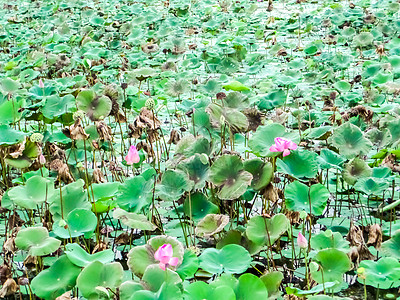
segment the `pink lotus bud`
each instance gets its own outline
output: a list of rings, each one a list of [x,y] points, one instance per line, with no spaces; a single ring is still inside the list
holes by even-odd
[[[135,164],[133,163],[138,163],[140,160],[139,154],[135,146],[133,145],[132,145],[129,150],[127,156],[125,158],[127,164],[130,165]]]
[[[297,144],[289,140],[282,137],[276,137],[275,140],[275,144],[270,147],[269,150],[269,151],[274,152],[283,152],[283,157],[287,156],[290,154],[290,150],[294,150],[297,149]]]
[[[300,248],[303,249],[309,248],[308,247],[308,243],[307,239],[303,236],[301,232],[299,232],[297,239],[297,243]]]
[[[44,88],[44,84],[42,80],[43,79],[39,79],[39,87],[43,89]]]
[[[38,160],[39,158],[39,163],[43,165],[44,164],[46,163],[46,160],[43,154],[40,154]]]
[[[173,250],[171,244],[165,244],[161,246],[160,246],[156,252],[155,251],[154,258],[159,261],[160,261],[159,265],[161,269],[165,271],[166,269],[169,265],[174,266],[178,265],[179,260],[177,257],[173,257]]]

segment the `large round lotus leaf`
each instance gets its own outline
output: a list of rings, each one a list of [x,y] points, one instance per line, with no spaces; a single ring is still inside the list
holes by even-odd
[[[325,140],[331,135],[333,128],[332,126],[321,126],[319,127],[310,129],[308,135],[307,133],[307,138],[311,139],[324,140]]]
[[[95,183],[91,185],[90,190],[90,194],[91,198],[94,198],[94,201],[98,201],[107,200],[112,198],[117,194],[119,187],[122,184],[119,182],[107,182],[105,183]],[[92,196],[92,191],[93,191],[93,195]]]
[[[142,278],[142,280],[149,289],[150,291],[155,292],[159,290],[163,283],[174,285],[181,283],[182,281],[178,274],[174,271],[169,268],[162,270],[158,264],[154,264],[147,267]]]
[[[383,255],[389,257],[393,257],[399,260],[400,260],[400,230],[397,230],[393,236],[388,240],[382,243],[381,250]]]
[[[197,271],[199,267],[199,260],[197,256],[193,251],[186,249],[185,250],[182,263],[176,270],[176,272],[177,272],[183,281],[186,278],[192,278]]]
[[[321,149],[320,155],[318,157],[318,161],[321,168],[321,169],[325,169],[336,168],[334,169],[342,170],[342,166],[345,160],[345,158],[344,158],[335,152],[331,150],[327,149]]]
[[[284,277],[283,273],[279,271],[272,271],[265,274],[260,277],[261,280],[267,288],[269,297],[271,297],[274,295],[278,295],[280,292],[279,288]]]
[[[229,222],[229,216],[225,215],[217,214],[208,214],[200,221],[196,227],[195,231],[198,236],[207,238],[217,233],[221,232],[224,228]]]
[[[95,93],[91,90],[84,90],[77,95],[76,102],[78,109],[86,112],[89,118],[94,121],[97,120],[102,119],[108,116],[111,111],[112,103],[109,97],[103,96],[99,97],[95,95]]]
[[[218,213],[219,209],[217,205],[208,200],[206,196],[202,193],[198,192],[199,193],[189,194],[186,198],[183,207],[185,215],[196,220],[203,219],[206,215],[211,214]]]
[[[372,44],[374,37],[370,32],[362,32],[360,33],[354,37],[353,42],[358,46],[362,47],[366,47]]]
[[[365,260],[361,261],[359,268],[364,268],[365,284],[372,286],[376,288],[383,289],[395,288],[400,286],[400,264],[397,258],[389,257],[385,257],[378,260],[379,261]],[[358,281],[362,284],[364,284],[364,280],[358,276]]]
[[[238,81],[233,81],[228,84],[224,85],[223,88],[228,91],[230,91],[229,90],[242,92],[243,91],[248,91],[251,89],[240,82]]]
[[[101,296],[104,289],[109,289],[114,290],[119,287],[122,282],[123,276],[123,269],[121,264],[117,262],[105,264],[99,261],[94,261],[84,268],[77,278],[77,286],[84,297],[88,299],[103,299]],[[102,287],[103,289],[99,289],[98,287]]]
[[[182,299],[182,292],[179,286],[180,285],[168,284],[164,283],[161,287],[157,292],[152,292],[148,290],[140,290],[135,292],[128,298],[124,298],[120,297],[120,299],[129,300],[161,300],[178,299]]]
[[[20,249],[29,251],[29,255],[34,256],[40,256],[47,255],[54,252],[58,249],[61,244],[61,241],[49,236],[48,230],[44,227],[29,227],[20,230],[17,235],[15,241],[15,245]]]
[[[214,103],[212,103],[207,107],[206,112],[210,114],[210,119],[212,123],[219,127],[223,126],[225,124],[229,126],[230,130],[234,133],[242,132],[246,131],[249,125],[247,117],[242,113],[239,110],[227,107],[222,107]]]
[[[176,154],[181,154],[188,158],[196,154],[196,153],[201,154],[203,153],[209,155],[211,151],[210,143],[207,139],[202,136],[199,136],[195,137],[192,135],[188,135],[181,139],[177,145],[175,151]]]
[[[226,200],[230,200],[238,198],[246,192],[247,188],[250,184],[252,179],[252,175],[248,172],[244,170],[243,164],[239,156],[233,155],[223,155],[216,160],[211,167],[210,172],[209,178],[211,182],[221,189],[218,193],[219,198]]]
[[[146,216],[141,214],[131,213],[125,211],[119,208],[116,208],[113,213],[113,217],[116,219],[120,220],[123,224],[131,228],[142,230],[147,230],[151,231],[156,229],[156,226],[149,221],[148,221]]]
[[[91,210],[91,205],[87,198],[87,195],[83,188],[85,183],[81,178],[75,182],[71,183],[67,185],[62,188],[62,201],[60,197],[60,193],[55,193],[52,201],[50,206],[50,212],[53,216],[54,221],[59,221],[62,219],[67,217],[70,212],[77,208]]]
[[[196,281],[191,284],[185,289],[187,298],[189,300],[217,300],[221,299],[228,300],[236,300],[236,295],[232,288],[228,286],[219,286],[215,287],[208,284],[202,281]]]
[[[287,133],[282,125],[275,123],[263,126],[259,126],[254,134],[249,141],[249,146],[253,153],[259,156],[277,156],[281,154],[278,152],[270,152],[269,149],[275,142],[275,137],[283,137],[297,143],[299,142],[299,137],[297,132]]]
[[[127,211],[132,212],[138,212],[144,207],[150,204],[152,199],[153,193],[152,194],[154,180],[147,180],[142,176],[139,175],[132,178],[127,179],[119,188],[120,193],[117,197],[117,203],[119,207]]]
[[[192,183],[193,189],[200,189],[204,188],[208,175],[209,169],[209,165],[207,161],[202,160],[202,156],[196,153],[196,154],[187,159],[184,160],[179,163],[178,168],[188,174],[189,179]]]
[[[354,159],[348,162],[345,166],[345,168],[343,172],[343,178],[348,184],[353,185],[361,178],[365,178],[371,176],[372,172],[371,168],[368,165],[365,161],[358,158],[354,158]]]
[[[104,264],[112,262],[114,259],[114,253],[111,249],[107,249],[93,254],[90,254],[82,248],[79,244],[75,243],[70,243],[65,246],[65,253],[70,261],[74,264],[79,267],[85,267],[94,261],[98,261]]]
[[[141,278],[149,265],[159,263],[154,259],[154,254],[158,249],[160,247],[165,244],[171,244],[173,251],[173,257],[177,257],[179,260],[177,267],[178,268],[183,259],[184,251],[183,245],[176,238],[162,235],[151,238],[146,245],[141,246],[137,246],[131,249],[128,254],[128,265],[132,272],[137,276]]]
[[[134,280],[131,280],[123,282],[119,288],[119,293],[120,299],[128,300],[132,300],[135,299],[133,296],[135,292],[144,290],[144,287],[139,283],[132,281]],[[154,298],[149,298],[152,299]]]
[[[276,163],[277,167],[277,171],[290,175],[296,178],[313,178],[317,175],[318,169],[318,161],[317,159],[318,155],[314,152],[306,150],[300,151],[297,150],[293,151],[292,150],[290,155],[285,157],[282,159],[278,159]]]
[[[67,257],[64,255],[57,260],[47,269],[41,272],[36,276],[33,279],[31,283],[31,287],[34,294],[42,299],[51,300],[55,299],[59,296],[70,290],[75,286],[76,280],[82,269],[71,263]]]
[[[343,81],[338,81],[334,84],[334,88],[338,90],[340,92],[347,92],[351,90],[351,84],[346,81],[341,80]]]
[[[360,191],[368,195],[382,195],[383,191],[387,190],[389,186],[389,184],[386,179],[368,177],[366,178],[361,178],[355,183],[354,188],[358,191]]]
[[[318,234],[311,237],[311,247],[315,250],[319,251],[324,249],[331,248],[337,249],[346,253],[350,250],[349,244],[351,244],[346,240],[344,239],[342,235],[338,232],[332,232],[331,230],[327,230],[324,232],[322,232]]]
[[[277,107],[283,106],[287,97],[286,92],[281,89],[274,91],[260,97],[260,100],[258,104],[258,108],[261,110],[271,110]]]
[[[321,184],[315,184],[310,187],[298,181],[295,181],[286,186],[284,194],[285,194],[285,202],[286,206],[289,210],[296,211],[305,211],[313,214],[317,216],[323,213],[327,203],[329,196],[329,192],[325,186]],[[310,211],[310,205],[311,207],[311,212]]]
[[[6,93],[13,93],[19,89],[20,87],[20,83],[10,78],[5,78],[1,80],[1,89]]]
[[[76,110],[75,102],[75,98],[71,95],[70,94],[61,98],[61,97],[57,95],[53,95],[49,97],[46,98],[44,106],[42,108],[42,113],[45,118],[50,119],[50,120],[69,112],[70,113]]]
[[[0,125],[0,145],[13,145],[23,141],[25,137],[25,133],[16,130],[11,128],[7,125]]]
[[[5,124],[14,123],[19,120],[20,120],[22,113],[23,109],[20,108],[22,108],[26,105],[25,103],[25,99],[20,99],[22,100],[16,101],[17,100],[6,101],[1,104],[0,105],[0,124]]]
[[[238,285],[235,290],[236,294],[236,299],[245,300],[264,299],[268,299],[268,292],[266,287],[261,279],[253,274],[248,273],[240,276]]]
[[[187,191],[191,189],[191,185],[188,176],[183,171],[177,170],[166,170],[162,176],[160,184],[158,184],[156,188],[157,194],[162,200],[169,201],[175,201],[179,200],[182,195]]]
[[[376,129],[378,128],[373,128],[366,133],[366,137],[375,145],[379,147],[384,147],[388,145],[392,140],[392,137],[390,132],[388,128],[383,128],[382,130]]]
[[[65,220],[66,225],[61,226],[57,224],[57,223],[53,225],[53,231],[57,236],[65,239],[80,236],[84,234],[91,233],[96,229],[97,223],[97,217],[92,211],[88,209],[77,208],[69,212]]]
[[[326,249],[318,252],[314,259],[321,267],[317,270],[312,269],[311,272],[312,278],[319,283],[328,282],[332,282],[336,281],[341,282],[343,281],[343,276],[345,272],[349,271],[352,265],[346,253],[343,252],[337,249]]]
[[[35,209],[44,202],[52,197],[55,192],[54,185],[53,181],[38,175],[29,178],[24,186],[17,186],[12,188],[7,192],[10,198],[14,203],[16,205],[22,208],[29,209]]]
[[[343,155],[348,158],[354,158],[355,156],[368,154],[372,146],[372,144],[369,140],[364,137],[362,132],[359,127],[348,122],[347,122],[336,129],[331,137],[329,137],[328,142],[332,143],[332,145],[339,149],[339,153]]]
[[[250,219],[247,225],[246,232],[247,237],[253,242],[258,245],[273,245],[278,238],[284,233],[286,232],[289,226],[289,221],[284,214],[277,214],[270,218],[265,218],[261,216],[255,216]]]
[[[212,248],[208,248],[199,256],[200,262],[200,266],[203,270],[212,274],[219,274],[223,272],[237,274],[242,273],[247,270],[250,265],[251,261],[251,257],[248,251],[244,247],[234,244],[230,244],[225,246],[220,250]]]
[[[256,190],[260,190],[265,187],[271,182],[273,175],[273,168],[271,163],[265,163],[259,159],[253,159],[249,160],[244,161],[244,170],[252,174],[253,178],[251,184],[251,188],[255,189]]]

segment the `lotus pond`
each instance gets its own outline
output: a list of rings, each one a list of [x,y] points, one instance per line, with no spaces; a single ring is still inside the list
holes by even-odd
[[[400,299],[400,29],[399,2],[392,0],[317,1],[307,0],[264,1],[238,0],[91,0],[4,1],[0,2],[0,240],[2,245],[0,263],[0,299],[119,299],[123,300],[174,299],[194,300],[313,299]]]

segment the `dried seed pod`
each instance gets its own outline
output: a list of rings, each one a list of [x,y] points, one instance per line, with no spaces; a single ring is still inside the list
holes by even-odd
[[[175,145],[180,141],[181,137],[178,131],[174,129],[173,129],[170,134],[170,138],[169,139],[168,144],[175,144]]]

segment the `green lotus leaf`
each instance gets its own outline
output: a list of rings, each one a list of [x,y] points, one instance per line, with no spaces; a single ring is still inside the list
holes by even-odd
[[[22,99],[17,101],[15,100],[6,101],[1,104],[0,105],[0,124],[7,124],[14,123],[20,120],[20,119],[22,115],[22,108],[26,105],[25,103],[25,99]]]
[[[119,194],[117,197],[116,201],[119,207],[129,212],[139,212],[144,207],[150,204],[153,196],[153,192],[154,180],[146,180],[143,176],[139,175],[132,178],[127,179],[124,183],[119,186]]]
[[[20,230],[17,235],[15,239],[15,244],[19,249],[29,251],[29,255],[34,256],[42,256],[47,255],[56,251],[61,245],[61,241],[49,236],[48,230],[44,227],[29,227]]]
[[[40,147],[36,144],[38,143],[31,142],[29,139],[25,141],[23,150],[21,154],[16,157],[12,157],[11,155],[8,155],[5,160],[7,164],[16,168],[22,169],[30,167],[35,159],[37,158],[40,153]]]
[[[129,300],[133,300],[138,298],[134,298],[134,294],[138,291],[143,291],[144,289],[144,287],[139,283],[132,281],[134,280],[131,280],[123,282],[119,288],[119,293],[120,299]],[[149,298],[152,299],[154,298]]]
[[[364,47],[370,46],[373,43],[374,37],[370,32],[362,32],[360,33],[354,37],[353,41],[357,46]]]
[[[277,239],[288,230],[290,224],[289,221],[284,214],[276,214],[271,218],[267,218],[260,216],[255,216],[250,219],[247,225],[246,234],[250,241],[254,242],[255,244],[264,246],[265,245],[269,246],[274,244]]]
[[[392,136],[388,128],[383,128],[385,129],[380,130],[376,128],[373,128],[366,133],[366,138],[368,138],[372,143],[380,148],[380,147],[384,147],[388,145],[392,140]]]
[[[179,200],[182,195],[187,191],[191,190],[191,185],[189,181],[188,175],[182,171],[178,170],[166,170],[162,176],[160,184],[156,186],[157,195],[164,201],[175,201]]]
[[[238,81],[233,81],[228,84],[224,85],[223,84],[223,88],[228,91],[230,90],[235,91],[241,92],[244,91],[248,91],[251,89],[240,82]]]
[[[31,287],[34,294],[42,299],[51,300],[55,299],[59,296],[70,290],[75,286],[77,278],[81,271],[81,269],[70,262],[67,256],[63,255],[58,259],[47,269],[41,272],[35,277],[33,279],[31,283]]]
[[[119,287],[122,282],[123,276],[123,269],[120,263],[116,262],[105,264],[99,261],[93,261],[82,270],[77,279],[77,286],[84,297],[88,299],[104,299],[102,290],[97,287],[114,290]]]
[[[400,286],[400,264],[397,258],[389,257],[385,257],[378,260],[379,261],[365,260],[361,261],[359,268],[364,268],[365,284],[372,286],[376,288],[383,289],[395,288]],[[358,277],[358,281],[364,285],[364,280]]]
[[[290,175],[296,178],[313,178],[317,175],[318,169],[318,161],[317,159],[318,155],[314,152],[306,150],[301,151],[297,150],[293,150],[290,155],[287,156],[282,159],[279,158],[276,162],[277,167],[277,171]]]
[[[212,274],[219,274],[223,272],[237,274],[242,273],[247,270],[250,265],[251,257],[247,250],[241,246],[233,244],[224,246],[221,250],[212,248],[208,248],[201,254],[199,258],[200,262],[200,266],[203,270],[208,272]]]
[[[187,278],[192,278],[197,271],[199,267],[199,260],[196,254],[192,251],[188,249],[185,249],[185,252],[184,252],[182,264],[176,269],[176,272],[181,278],[183,280]]]
[[[388,189],[389,185],[389,184],[386,179],[375,178],[371,177],[366,177],[368,178],[361,178],[355,183],[354,187],[355,189],[364,193],[368,195],[372,195],[381,196],[383,192],[384,191]]]
[[[246,192],[248,186],[251,184],[252,176],[250,173],[244,170],[244,167],[240,157],[233,155],[223,155],[216,160],[211,167],[209,177],[210,181],[218,187],[220,188],[218,195],[220,199],[229,200],[236,199]]]
[[[218,206],[213,203],[209,200],[207,198],[203,193],[197,192],[199,193],[188,194],[183,205],[184,212],[186,216],[195,220],[199,220],[203,218],[207,215],[216,213],[220,212]]]
[[[114,252],[110,249],[105,250],[91,254],[84,250],[79,244],[75,243],[70,243],[65,246],[65,253],[70,261],[75,265],[79,267],[85,267],[94,261],[98,261],[104,264],[111,263],[114,259]]]
[[[319,283],[328,282],[334,282],[336,281],[340,283],[343,281],[343,274],[349,271],[352,265],[350,260],[347,255],[347,254],[337,249],[326,249],[324,250],[320,250],[314,258],[314,261],[318,263],[320,267],[317,270],[313,269],[311,271],[312,278]]]
[[[280,292],[279,288],[283,279],[284,279],[284,275],[279,271],[271,271],[261,276],[260,278],[266,287],[268,291],[268,296],[270,297],[277,296],[281,293]]]
[[[246,300],[259,299],[268,299],[268,291],[262,280],[256,276],[249,273],[247,273],[240,276],[238,281],[239,281],[235,291],[236,295],[236,299]]]
[[[95,214],[91,210],[87,209],[80,208],[76,208],[69,212],[67,216],[64,221],[65,221],[66,225],[58,225],[57,223],[53,225],[53,231],[57,236],[65,239],[75,237],[92,233],[96,229],[97,223],[97,218]]]
[[[249,124],[246,116],[238,110],[233,108],[225,107],[220,106],[214,103],[212,103],[206,108],[206,112],[210,114],[210,120],[216,127],[221,128],[225,123],[233,133],[245,132],[248,128]]]
[[[2,90],[6,93],[11,93],[11,94],[17,91],[20,87],[20,83],[10,78],[5,78],[1,80],[1,84],[0,85]]]
[[[393,257],[399,260],[400,260],[400,230],[397,230],[392,236],[390,239],[382,243],[381,248],[382,254],[385,256],[389,257]]]
[[[103,119],[108,116],[111,111],[112,103],[109,97],[105,96],[96,96],[93,90],[84,90],[77,95],[76,102],[78,109],[83,111],[87,114],[90,119],[94,121],[98,120]]]
[[[332,133],[333,127],[331,126],[321,126],[319,127],[310,129],[308,135],[307,133],[307,138],[312,139],[322,140],[326,140]]]
[[[249,146],[253,153],[259,156],[277,156],[281,154],[277,152],[270,152],[269,149],[275,143],[274,139],[277,137],[283,137],[297,143],[299,142],[299,138],[298,133],[294,132],[289,133],[285,131],[285,127],[276,123],[267,125],[259,126],[254,134],[249,141]]]
[[[12,128],[7,125],[0,125],[0,145],[13,145],[22,142],[24,139],[26,134],[20,131],[12,129]]]
[[[190,284],[185,290],[188,300],[216,300],[220,299],[231,300],[236,300],[236,296],[234,291],[231,287],[222,285],[215,287],[206,283],[202,281],[197,281]]]
[[[310,187],[298,181],[295,181],[286,186],[284,194],[285,194],[285,202],[286,206],[289,210],[296,211],[300,211],[305,210],[307,213],[311,213],[317,216],[321,215],[324,211],[329,197],[329,192],[325,186],[321,184],[315,184]],[[309,210],[311,205],[311,211]]]
[[[66,113],[70,113],[76,110],[75,103],[75,98],[71,95],[67,95],[63,97],[62,98],[57,95],[53,95],[51,96],[46,98],[44,105],[42,109],[43,116],[47,118],[48,119],[53,119]]]
[[[274,91],[268,93],[268,94],[261,96],[258,104],[258,108],[261,110],[271,110],[275,108],[283,106],[287,98],[286,92],[281,89],[278,90]]]
[[[200,154],[196,153],[196,154],[187,159],[184,160],[179,163],[178,168],[188,174],[189,180],[193,182],[193,189],[201,189],[205,186],[208,175],[209,169],[209,165],[208,161],[204,162]]]
[[[329,137],[328,142],[332,143],[338,150],[339,148],[339,153],[343,155],[347,158],[354,158],[355,156],[368,154],[372,146],[372,144],[369,140],[364,137],[362,132],[359,127],[348,122],[347,122],[336,129],[331,137]]]
[[[55,192],[54,186],[54,182],[51,180],[38,175],[35,175],[27,180],[25,185],[17,186],[12,188],[8,191],[8,195],[13,203],[18,206],[22,208],[29,209],[35,209],[47,200],[52,198]]]
[[[336,89],[340,92],[344,93],[350,91],[351,89],[351,84],[346,81],[342,81],[344,80],[335,82],[334,87]]]
[[[177,285],[183,281],[176,272],[168,268],[165,271],[160,268],[158,264],[154,264],[147,267],[142,278],[142,280],[149,289],[149,290],[153,292],[157,292],[161,287],[165,283],[169,285]]]
[[[120,182],[108,182],[104,183],[95,183],[91,184],[90,191],[90,195],[92,196],[94,197],[94,201],[101,201],[110,199],[114,197],[117,193],[121,184]],[[91,195],[91,194],[93,190],[93,195]]]
[[[141,279],[147,267],[150,265],[158,263],[154,258],[154,254],[158,249],[160,247],[165,244],[171,244],[173,251],[173,257],[177,257],[179,260],[177,267],[182,263],[184,254],[184,249],[182,243],[177,240],[176,238],[162,235],[163,236],[156,236],[152,238],[148,241],[146,245],[133,247],[128,254],[128,265],[132,272]]]
[[[149,221],[148,221],[146,216],[144,215],[134,213],[130,213],[123,210],[119,208],[116,208],[113,213],[113,217],[116,219],[120,220],[123,224],[131,228],[142,230],[147,230],[152,231],[156,229],[156,226]]]
[[[85,182],[81,179],[77,181],[67,185],[62,188],[62,197],[60,197],[60,193],[56,193],[51,201],[50,209],[49,210],[53,217],[54,221],[59,221],[62,219],[67,217],[70,212],[77,208],[89,210],[91,209],[91,204],[87,199],[87,195],[83,188]]]
[[[208,238],[212,236],[217,233],[221,232],[224,228],[229,222],[229,216],[225,215],[217,214],[207,214],[203,219],[199,221],[198,225],[196,227],[195,231],[197,236]]]
[[[321,168],[322,169],[327,169],[334,168],[338,170],[342,170],[343,163],[345,162],[345,158],[344,158],[335,152],[331,150],[327,149],[321,149],[320,155],[318,157],[318,161]]]
[[[244,167],[245,171],[249,172],[253,176],[251,184],[251,188],[255,189],[256,190],[260,190],[266,187],[271,181],[273,177],[273,169],[272,164],[268,163],[265,163],[259,159],[253,159],[249,160],[244,161]]]
[[[357,180],[371,176],[372,172],[371,168],[368,165],[365,161],[358,158],[354,158],[345,165],[345,168],[343,172],[343,178],[348,184],[353,185],[357,182]]]
[[[191,157],[197,153],[200,154],[204,154],[202,153],[209,155],[211,151],[210,143],[207,139],[202,136],[200,136],[194,137],[193,135],[189,135],[182,138],[177,145],[175,151],[176,154],[181,154],[185,156],[187,158]]]
[[[331,230],[327,230],[324,232],[322,232],[318,234],[311,237],[311,247],[315,250],[321,250],[329,248],[332,248],[337,249],[346,253],[350,250],[349,244],[351,244],[346,240],[344,239],[342,235],[338,232],[332,232]]]

